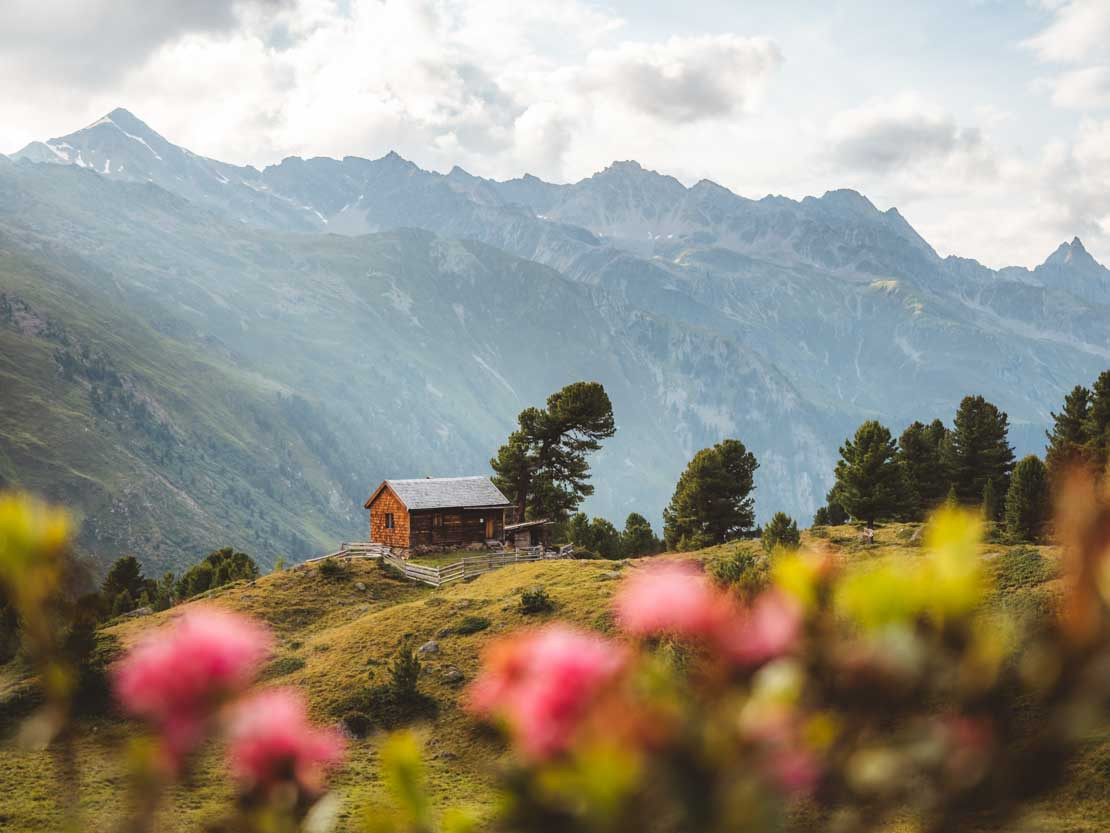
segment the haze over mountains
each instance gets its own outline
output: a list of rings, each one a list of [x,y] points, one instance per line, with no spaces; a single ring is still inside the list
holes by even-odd
[[[897,433],[912,419],[950,418],[963,394],[980,392],[1009,413],[1018,452],[1040,451],[1050,411],[1073,385],[1088,382],[1110,363],[1110,275],[1075,238],[1034,269],[991,270],[972,260],[939,257],[895,208],[884,212],[854,191],[832,191],[819,198],[746,200],[707,180],[692,186],[624,161],[578,183],[557,186],[529,176],[504,182],[424,171],[400,157],[288,160],[260,171],[210,160],[172,144],[126,110],[117,110],[81,131],[28,146],[0,163],[0,482],[20,483],[81,508],[83,548],[104,558],[131,551],[160,568],[186,563],[216,545],[234,543],[265,561],[300,556],[364,534],[362,499],[381,477],[482,472],[519,411],[569,381],[597,378],[612,395],[619,432],[594,462],[597,493],[585,508],[618,522],[635,510],[657,523],[680,470],[695,451],[728,435],[742,438],[760,460],[756,498],[760,518],[782,508],[807,523],[829,487],[837,446],[862,418],[878,417]]]

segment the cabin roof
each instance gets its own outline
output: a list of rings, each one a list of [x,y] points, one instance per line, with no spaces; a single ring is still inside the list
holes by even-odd
[[[529,528],[553,525],[554,521],[547,519],[540,519],[511,524],[504,526],[504,531],[509,532]]]
[[[504,508],[512,505],[493,483],[488,476],[467,477],[403,479],[386,479],[375,491],[363,507],[368,508],[383,490],[388,486],[410,511],[430,509],[463,508]]]

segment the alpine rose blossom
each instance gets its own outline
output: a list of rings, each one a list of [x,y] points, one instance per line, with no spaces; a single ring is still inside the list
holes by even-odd
[[[226,700],[243,691],[253,682],[271,650],[272,640],[267,629],[250,618],[208,606],[198,606],[181,615],[172,623],[141,641],[114,667],[114,688],[117,699],[127,713],[148,721],[160,731],[169,767],[176,771],[184,757],[202,741],[214,713]]]
[[[718,635],[719,648],[732,660],[742,665],[757,665],[787,653],[795,645],[801,634],[803,622],[803,611],[799,603],[792,597],[776,588],[763,592],[751,606],[723,628]]]
[[[637,636],[671,635],[693,639],[712,638],[734,615],[734,607],[730,599],[711,585],[704,573],[692,564],[666,563],[640,569],[624,582],[615,600],[615,608],[618,624],[627,633]]]
[[[229,719],[227,756],[232,774],[248,789],[266,789],[277,783],[294,781],[306,792],[314,794],[322,791],[328,771],[340,763],[344,755],[344,742],[337,730],[314,727],[309,720],[304,695],[296,689],[281,688],[262,691],[236,704]]]
[[[627,652],[623,647],[601,637],[564,624],[555,624],[496,643],[487,654],[482,672],[469,690],[469,709],[481,717],[496,717],[506,721],[524,756],[533,760],[545,760],[566,749],[597,698],[621,673],[627,663]]]

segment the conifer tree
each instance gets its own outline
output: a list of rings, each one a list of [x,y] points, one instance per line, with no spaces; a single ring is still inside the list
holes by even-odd
[[[582,499],[593,493],[594,487],[588,482],[590,469],[587,455],[601,448],[600,441],[615,434],[615,424],[610,400],[602,385],[596,382],[575,382],[548,397],[545,408],[527,408],[518,415],[518,430],[513,432],[490,463],[495,472],[494,482],[517,506],[519,520],[527,517],[563,520],[576,509]]]
[[[1005,502],[1005,523],[1008,534],[1014,539],[1026,541],[1037,541],[1042,537],[1050,512],[1049,481],[1045,464],[1036,455],[1029,455],[1021,460],[1014,468]]]
[[[870,420],[860,425],[853,438],[847,440],[839,450],[841,457],[836,466],[836,482],[830,494],[850,515],[871,525],[877,520],[895,515],[902,507],[904,500],[902,474],[896,460],[896,446],[889,430],[876,421]]]
[[[1007,489],[1014,460],[1014,452],[1008,441],[1008,416],[980,396],[968,396],[963,399],[957,411],[950,440],[946,445],[946,468],[959,500],[966,504],[974,504],[981,500],[988,481],[992,481],[996,496]]]
[[[796,521],[783,512],[779,511],[775,513],[771,520],[764,528],[761,535],[761,544],[765,551],[771,552],[777,547],[793,548],[800,544],[800,535]]]
[[[1084,432],[1086,436],[1086,457],[1100,475],[1105,474],[1110,460],[1110,369],[1102,372],[1092,386],[1089,411],[1084,424]]]
[[[1087,422],[1090,414],[1091,392],[1081,385],[1077,385],[1066,396],[1060,413],[1051,413],[1054,422],[1052,430],[1045,433],[1049,441],[1046,450],[1045,463],[1050,479],[1056,479],[1071,466],[1085,461],[1088,450]]]
[[[668,548],[675,549],[684,540],[684,547],[695,548],[724,542],[751,528],[754,522],[754,474],[758,466],[756,459],[738,439],[726,439],[710,448],[698,451],[680,477],[670,503],[664,511],[664,537]]]
[[[639,557],[657,552],[659,548],[659,541],[647,519],[637,513],[633,512],[628,515],[624,528],[621,534],[621,552],[624,557]]]
[[[981,506],[982,513],[984,518],[989,521],[994,521],[998,520],[1001,514],[1002,502],[994,484],[995,480],[988,480],[985,485],[983,490]]]
[[[906,515],[912,519],[920,518],[927,510],[937,505],[943,500],[949,484],[943,457],[943,451],[948,431],[939,419],[927,425],[917,420],[905,429],[898,441],[898,463],[901,469],[906,491]]]

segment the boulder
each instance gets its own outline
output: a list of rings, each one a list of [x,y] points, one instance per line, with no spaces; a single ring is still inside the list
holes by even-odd
[[[438,642],[431,640],[420,646],[417,652],[422,655],[435,655],[439,653],[440,649]]]
[[[457,668],[453,666],[446,666],[441,673],[442,680],[449,685],[459,685],[465,680],[463,673]]]
[[[361,581],[355,583],[355,588],[360,591],[366,591],[367,585]]]

